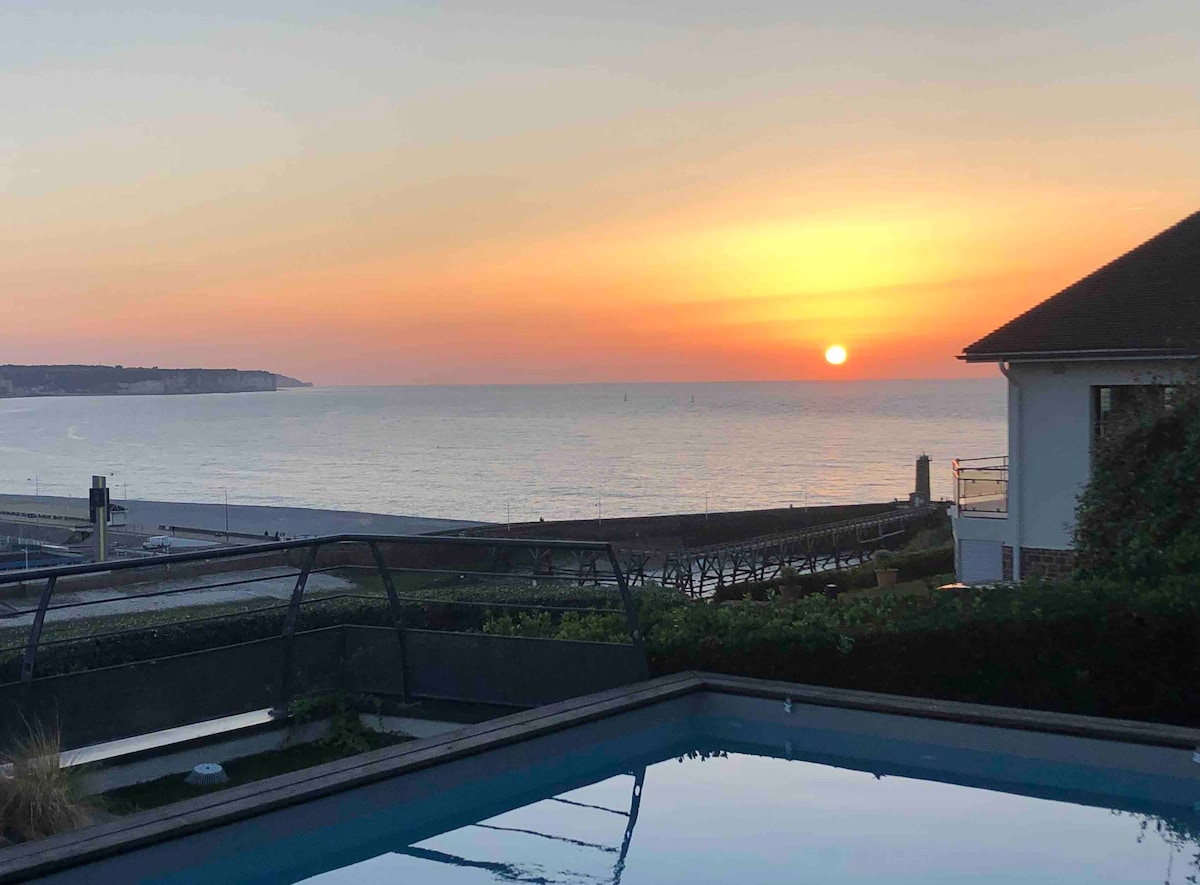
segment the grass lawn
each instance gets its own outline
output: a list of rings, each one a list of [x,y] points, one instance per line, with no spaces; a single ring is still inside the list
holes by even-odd
[[[111,791],[99,797],[103,809],[113,814],[124,815],[215,792],[235,786],[318,765],[355,754],[341,745],[318,742],[294,745],[229,761],[224,767],[229,779],[228,783],[212,786],[196,786],[185,783],[185,773],[174,774],[150,781]],[[409,738],[383,733],[371,732],[367,739],[370,750],[405,742]]]

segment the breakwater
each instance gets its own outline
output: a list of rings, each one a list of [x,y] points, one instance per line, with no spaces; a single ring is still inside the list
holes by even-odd
[[[895,502],[783,508],[584,520],[515,523],[511,525],[493,525],[457,531],[453,533],[497,537],[605,541],[622,548],[655,549],[664,551],[726,543],[886,513],[897,507]]]

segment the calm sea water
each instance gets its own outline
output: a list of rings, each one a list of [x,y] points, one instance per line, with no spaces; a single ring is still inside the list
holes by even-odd
[[[933,457],[934,495],[950,496],[950,459],[1005,452],[1005,399],[1002,379],[951,381],[333,388],[232,395],[0,399],[0,492],[33,493],[35,476],[43,494],[82,495],[93,473],[108,473],[115,497],[217,503],[228,489],[229,503],[301,506],[497,521],[619,516],[730,509],[885,500],[906,496],[913,488],[914,459],[924,451]]]

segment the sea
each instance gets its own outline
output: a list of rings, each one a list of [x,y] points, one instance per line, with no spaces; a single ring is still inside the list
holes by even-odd
[[[1005,385],[1000,378],[960,380],[317,388],[258,393],[177,396],[57,397],[0,400],[0,493],[83,496],[93,474],[106,474],[114,499],[294,506],[498,522],[593,518],[880,501],[906,497],[913,488],[916,457],[931,456],[934,497],[951,495],[951,458],[1003,454],[1006,450]]]

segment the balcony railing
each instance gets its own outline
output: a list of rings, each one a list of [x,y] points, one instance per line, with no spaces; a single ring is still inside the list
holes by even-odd
[[[1003,517],[1007,515],[1008,467],[1007,455],[986,458],[954,459],[953,464],[956,502],[958,514],[979,517]]]

